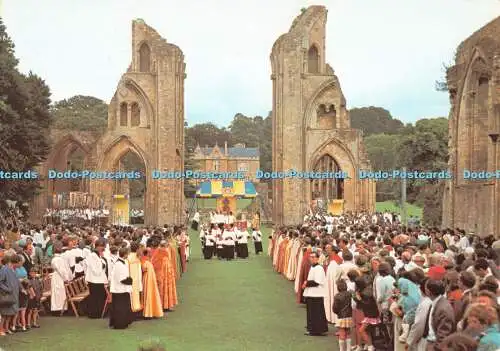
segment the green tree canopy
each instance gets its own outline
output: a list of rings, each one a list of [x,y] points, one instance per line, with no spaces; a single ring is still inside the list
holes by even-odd
[[[272,167],[272,121],[271,112],[269,112],[268,116],[264,118],[260,116],[248,117],[240,113],[236,114],[229,128],[233,141],[245,143],[246,147],[258,147],[260,152],[260,166],[262,170],[270,171]]]
[[[18,62],[14,53],[14,45],[6,31],[6,27],[0,18],[0,153],[0,168],[6,171],[26,171],[32,169],[41,162],[45,160],[50,149],[48,137],[48,129],[51,123],[49,110],[50,98],[50,90],[42,79],[31,72],[27,75],[22,74],[17,68]],[[37,181],[6,181],[0,180],[0,200],[11,199],[25,201],[32,197],[38,186]]]
[[[191,127],[186,128],[185,135],[185,141],[186,147],[188,152],[193,152],[198,143],[201,147],[207,146],[205,145],[212,146],[217,142],[219,146],[220,145],[224,145],[226,141],[230,144],[232,143],[230,131],[223,127],[221,129],[212,123],[204,123],[202,124],[197,124]]]
[[[383,108],[371,106],[369,107],[354,108],[349,111],[351,122],[351,127],[355,129],[359,129],[363,131],[365,136],[378,133],[382,133],[393,134],[398,132],[405,125],[399,120],[393,118],[389,111]]]
[[[103,100],[90,96],[77,95],[70,98],[55,102],[51,108],[51,113],[54,120],[53,127],[59,129],[81,130],[97,132],[102,135],[107,128],[108,106]]]

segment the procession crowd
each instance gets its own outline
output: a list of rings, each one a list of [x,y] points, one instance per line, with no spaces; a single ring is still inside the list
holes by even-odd
[[[220,259],[224,259],[230,261],[236,258],[248,258],[249,254],[248,245],[248,240],[250,236],[247,229],[248,225],[247,221],[237,221],[231,212],[226,213],[218,212],[211,212],[209,222],[205,223],[201,225],[200,236],[202,251],[205,259],[210,259],[215,256]],[[252,234],[251,236],[253,241],[256,255],[263,251],[262,242],[262,234],[260,230],[260,214],[257,212],[250,223]],[[198,231],[200,222],[200,216],[197,211],[193,217],[191,226],[193,230]]]
[[[77,225],[91,225],[104,223],[110,215],[110,211],[104,208],[78,207],[73,207],[69,208],[47,208],[43,217],[44,223],[49,224],[60,224],[62,223],[67,224],[69,223]]]
[[[496,241],[493,236],[482,238],[459,229],[442,229],[418,226],[408,227],[401,224],[398,217],[390,214],[348,213],[340,216],[312,214],[305,215],[302,226],[276,228],[270,237],[268,252],[275,270],[294,283],[297,303],[305,304],[307,309],[306,335],[327,335],[329,323],[335,325],[340,351],[355,350],[409,350],[414,351],[429,350],[470,351],[500,350],[499,261],[500,240]]]
[[[189,238],[184,227],[171,226],[142,228],[111,226],[82,227],[67,225],[55,225],[33,226],[21,223],[20,228],[9,225],[0,232],[0,317],[0,336],[39,327],[38,313],[41,308],[57,317],[66,314],[85,314],[90,318],[102,318],[108,313],[110,328],[123,329],[138,319],[160,318],[178,304],[176,282],[186,270],[189,257]],[[48,290],[44,292],[42,280],[47,282]],[[48,299],[43,303],[45,292]]]

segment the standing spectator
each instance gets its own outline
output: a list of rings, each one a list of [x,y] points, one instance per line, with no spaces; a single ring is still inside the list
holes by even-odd
[[[446,291],[446,287],[443,281],[430,279],[426,282],[426,294],[432,301],[432,305],[427,317],[428,321],[424,334],[428,343],[428,351],[440,350],[440,344],[444,339],[455,331],[455,321],[453,309],[451,305],[445,296]]]
[[[0,291],[4,294],[8,294],[15,302],[10,306],[0,307],[0,314],[2,317],[3,329],[7,334],[11,334],[15,332],[15,321],[19,308],[19,289],[20,285],[14,269],[13,258],[12,256],[4,256],[2,260],[2,266],[0,269]]]
[[[479,339],[478,351],[497,351],[500,347],[500,332],[498,322],[498,314],[495,308],[481,304],[472,304],[467,312],[468,328],[472,329],[476,334],[480,334]]]

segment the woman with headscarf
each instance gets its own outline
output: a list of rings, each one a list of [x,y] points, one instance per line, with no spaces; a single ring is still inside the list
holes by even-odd
[[[406,342],[411,325],[413,324],[415,320],[416,310],[420,302],[421,298],[421,294],[418,285],[409,280],[405,278],[399,278],[398,283],[398,288],[400,292],[400,297],[398,302],[402,309],[403,313],[402,332],[399,338],[399,342]]]

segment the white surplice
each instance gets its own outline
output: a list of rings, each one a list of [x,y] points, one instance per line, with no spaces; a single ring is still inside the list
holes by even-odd
[[[64,282],[72,280],[72,273],[65,259],[59,254],[55,254],[51,262],[51,265],[53,269],[53,272],[51,276],[51,311],[57,311],[66,310],[67,306],[66,299],[66,294],[65,289]]]
[[[342,270],[338,264],[335,260],[331,260],[328,266],[326,274],[326,279],[325,296],[324,300],[326,317],[328,322],[332,323],[336,323],[337,319],[338,319],[335,313],[333,313],[333,306],[334,298],[337,293],[337,280],[341,278],[342,274]]]

